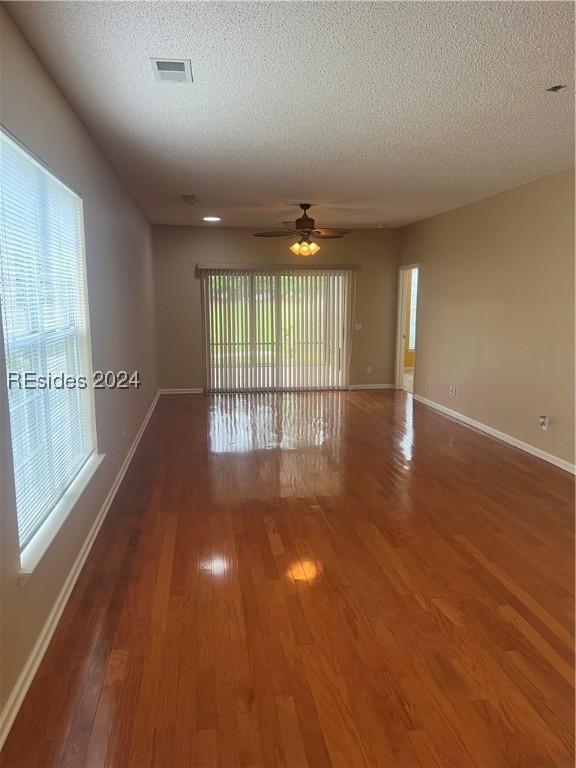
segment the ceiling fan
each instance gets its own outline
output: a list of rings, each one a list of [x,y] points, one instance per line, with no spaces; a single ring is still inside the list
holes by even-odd
[[[313,255],[320,250],[320,246],[311,239],[337,239],[349,234],[353,230],[338,228],[315,228],[315,220],[306,214],[312,204],[304,203],[300,203],[299,205],[303,213],[293,224],[289,222],[286,223],[286,228],[254,233],[254,236],[261,237],[286,237],[284,238],[299,236],[300,240],[291,246],[290,250],[297,255]]]

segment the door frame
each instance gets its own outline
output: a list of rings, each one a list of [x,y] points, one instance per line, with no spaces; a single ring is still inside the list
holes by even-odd
[[[397,317],[396,342],[395,359],[395,389],[403,389],[402,385],[404,346],[405,346],[403,334],[405,313],[407,311],[405,285],[407,271],[418,268],[420,278],[420,267],[419,263],[413,263],[399,266],[398,278]],[[420,289],[420,279],[418,282],[418,292]],[[413,369],[416,369],[416,361]],[[416,306],[418,307],[418,297]]]

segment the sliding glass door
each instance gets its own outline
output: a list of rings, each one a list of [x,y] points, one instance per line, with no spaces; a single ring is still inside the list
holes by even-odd
[[[253,270],[203,269],[201,273],[204,315],[204,333],[206,386],[209,391],[233,391],[339,389],[347,387],[354,271],[344,269],[324,270],[295,269],[262,271]]]

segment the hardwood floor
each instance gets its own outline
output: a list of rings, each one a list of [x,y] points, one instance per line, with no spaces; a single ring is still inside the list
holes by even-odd
[[[162,396],[6,744],[1,765],[15,767],[283,766],[538,767],[573,765],[573,479],[566,473],[446,418],[398,391],[272,395]]]

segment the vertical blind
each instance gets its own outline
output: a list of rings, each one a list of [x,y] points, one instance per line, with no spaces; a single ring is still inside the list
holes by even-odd
[[[8,395],[20,550],[27,545],[54,508],[95,448],[92,391],[81,199],[6,135],[0,132],[0,290],[8,387]],[[64,386],[64,377],[86,377],[86,388]],[[14,374],[28,375],[28,384],[14,381]],[[42,377],[53,385],[41,387]]]
[[[204,321],[206,387],[210,391],[309,390],[346,388],[348,379],[354,272],[349,269],[281,269],[270,270],[201,268]]]

